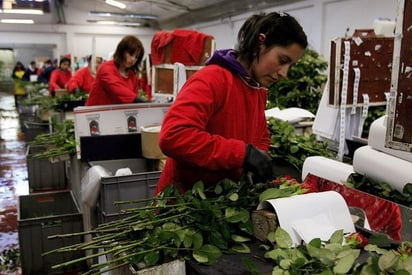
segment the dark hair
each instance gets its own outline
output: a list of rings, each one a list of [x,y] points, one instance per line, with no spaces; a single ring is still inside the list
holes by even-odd
[[[246,61],[248,65],[251,65],[255,57],[258,56],[259,50],[259,34],[265,34],[264,44],[267,48],[271,48],[277,46],[287,47],[294,43],[301,45],[305,49],[308,45],[306,34],[301,26],[295,18],[286,13],[271,12],[273,13],[253,15],[246,20],[240,29],[238,35],[238,44],[237,48],[240,59]]]
[[[137,55],[137,61],[133,66],[131,69],[135,72],[139,72],[139,67],[144,55],[144,48],[142,42],[135,36],[131,35],[127,35],[121,40],[117,46],[117,47],[113,56],[114,61],[117,67],[119,67],[122,62],[123,62],[125,58],[124,55],[127,51],[130,55]]]
[[[69,58],[65,57],[64,57],[60,60],[59,65],[60,67],[64,62],[68,62],[70,66],[71,62],[71,60]]]

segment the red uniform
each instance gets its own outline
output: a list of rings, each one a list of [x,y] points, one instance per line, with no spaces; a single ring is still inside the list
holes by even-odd
[[[66,84],[70,79],[72,76],[71,71],[67,70],[68,71],[64,71],[60,69],[57,69],[53,70],[50,77],[49,86],[49,92],[50,96],[56,89],[64,89]]]
[[[137,75],[129,69],[127,78],[121,75],[113,60],[111,60],[103,63],[99,66],[95,80],[93,84],[92,89],[86,102],[85,106],[103,105],[118,104],[133,103],[138,95],[138,86],[139,80]]]
[[[88,93],[91,91],[93,83],[95,78],[94,77],[90,71],[89,67],[83,67],[75,72],[75,73],[66,85],[66,87],[69,92],[74,92],[74,90],[79,89],[83,91]]]
[[[179,93],[175,101],[167,112],[162,125],[159,143],[161,150],[168,157],[157,186],[156,193],[160,192],[166,185],[178,183],[182,184],[183,189],[190,189],[197,181],[202,180],[206,186],[210,186],[225,178],[238,181],[243,171],[243,164],[245,156],[245,144],[252,144],[263,150],[268,151],[270,142],[264,110],[266,105],[267,95],[267,90],[249,85],[243,78],[218,65],[208,65],[190,77]]]

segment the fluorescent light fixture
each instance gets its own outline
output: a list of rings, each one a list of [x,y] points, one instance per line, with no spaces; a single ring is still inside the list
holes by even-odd
[[[87,22],[91,23],[95,23],[101,25],[110,25],[127,26],[134,26],[132,27],[144,26],[144,24],[140,22],[123,22],[117,21],[95,20],[87,20]]]
[[[3,13],[14,14],[29,14],[38,15],[42,15],[45,13],[41,10],[29,9],[5,9],[4,8]]]
[[[34,20],[30,19],[0,19],[1,24],[2,23],[19,24],[34,24]]]
[[[123,9],[127,8],[126,7],[126,5],[125,4],[115,0],[106,0],[105,2],[110,5]]]
[[[138,19],[143,19],[154,20],[158,18],[158,16],[150,14],[146,14],[126,13],[115,13],[111,12],[95,11],[89,11],[88,15],[90,16],[109,17],[122,17]]]

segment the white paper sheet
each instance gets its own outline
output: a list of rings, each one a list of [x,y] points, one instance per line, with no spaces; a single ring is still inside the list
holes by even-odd
[[[401,192],[406,184],[412,182],[412,162],[407,161],[391,155],[378,151],[367,145],[359,148],[355,151],[353,161],[353,167],[356,172],[379,182],[386,182],[393,188]]]
[[[326,192],[313,193],[298,195],[286,198],[282,198],[265,201],[258,205],[258,209],[271,209],[275,211],[279,222],[280,227],[287,231],[291,238],[294,245],[299,245],[303,241],[308,242],[314,238],[320,238],[325,241],[329,239],[332,233],[343,228],[344,233],[350,233],[355,231],[354,225],[347,205],[342,196],[337,191],[324,191]]]
[[[353,166],[336,160],[331,159],[321,156],[311,156],[306,158],[303,164],[302,171],[302,182],[308,174],[316,175],[316,176],[332,181],[336,183],[341,183],[347,180],[350,174],[354,173]]]

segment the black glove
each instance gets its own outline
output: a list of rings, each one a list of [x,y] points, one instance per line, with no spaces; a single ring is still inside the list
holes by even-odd
[[[146,103],[146,101],[140,97],[137,96],[134,101],[133,103]]]
[[[244,166],[245,172],[251,172],[253,175],[253,182],[265,182],[268,180],[272,179],[273,175],[272,159],[267,153],[261,150],[250,144],[246,144],[246,153],[245,157]]]

